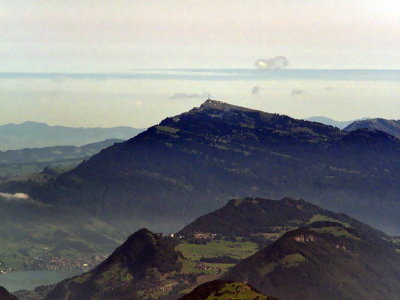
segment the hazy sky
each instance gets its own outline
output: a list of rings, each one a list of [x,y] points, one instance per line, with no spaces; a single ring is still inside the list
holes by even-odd
[[[267,58],[281,55],[287,57],[291,68],[363,68],[400,69],[400,2],[395,0],[194,0],[56,0],[1,0],[0,5],[0,71],[98,72],[129,71],[136,68],[250,68],[257,58]]]
[[[287,59],[289,69],[400,69],[400,1],[390,0],[212,0],[149,0],[111,1],[89,0],[0,0],[0,72],[119,73],[131,73],[138,69],[193,68],[241,68],[252,69],[256,60],[281,56]],[[400,80],[398,72],[395,80],[380,79],[350,80],[342,77],[305,79],[300,76],[286,79],[206,80],[200,77],[196,80],[127,78],[81,79],[60,76],[56,78],[16,78],[0,73],[0,124],[30,120],[73,126],[103,126],[126,125],[141,127],[149,126],[168,116],[177,114],[203,102],[210,90],[214,98],[237,104],[298,117],[323,115],[342,120],[366,117],[400,118]]]

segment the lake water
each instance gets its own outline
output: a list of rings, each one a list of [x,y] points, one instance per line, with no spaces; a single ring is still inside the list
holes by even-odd
[[[52,284],[57,283],[63,280],[85,272],[85,270],[38,270],[36,271],[23,271],[13,272],[5,274],[0,275],[0,286],[5,287],[8,291],[13,292],[19,290],[31,290],[38,286],[43,285],[48,285]]]

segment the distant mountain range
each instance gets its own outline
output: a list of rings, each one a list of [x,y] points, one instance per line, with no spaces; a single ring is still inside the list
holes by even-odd
[[[344,121],[338,121],[327,117],[321,116],[317,116],[313,117],[310,117],[305,119],[305,120],[314,122],[318,122],[326,125],[330,125],[336,127],[340,129],[343,129],[347,126],[354,122],[356,120]]]
[[[0,177],[7,177],[23,175],[42,171],[46,167],[53,167],[74,166],[81,162],[84,159],[86,159],[99,152],[103,149],[113,145],[113,144],[122,142],[125,140],[112,139],[101,141],[101,142],[85,145],[80,147],[72,146],[59,146],[39,148],[29,148],[14,150],[0,151]]]
[[[385,133],[362,130],[347,132],[319,123],[293,119],[287,116],[267,113],[208,99],[203,105],[177,116],[168,118],[128,141],[111,146],[43,187],[32,189],[29,193],[34,199],[56,206],[84,210],[110,222],[122,222],[130,228],[149,227],[156,230],[177,230],[190,220],[223,204],[224,199],[250,195],[271,198],[293,197],[304,198],[328,208],[352,214],[359,218],[391,233],[399,233],[400,223],[400,205],[398,197],[400,193],[400,141]]]
[[[131,138],[144,130],[128,127],[98,128],[79,128],[59,126],[49,126],[48,124],[35,122],[26,122],[21,124],[10,124],[0,125],[0,139],[1,141],[0,150],[13,150],[27,148],[38,148],[69,145],[76,146],[80,146],[92,143],[96,143],[108,139],[120,139],[125,140]]]
[[[377,130],[385,132],[398,138],[400,138],[400,120],[391,120],[379,118],[374,118],[376,119],[372,119],[356,121],[350,124],[343,129],[346,131],[352,131],[362,129]]]
[[[146,229],[142,229],[133,234],[102,263],[89,272],[63,281],[55,286],[39,288],[40,292],[47,290],[45,300],[109,300],[130,299],[134,300],[153,299],[165,300],[178,299],[182,300],[223,299],[255,299],[274,300],[269,295],[285,300],[331,299],[336,300],[347,299],[351,300],[396,299],[400,291],[400,254],[397,246],[391,237],[348,216],[326,210],[302,200],[284,199],[277,201],[257,198],[234,199],[224,207],[200,218],[187,226],[172,238],[153,233]],[[212,258],[213,253],[222,253],[225,246],[232,255],[237,251],[246,251],[246,258],[232,268],[213,275],[212,270],[226,264],[218,262],[210,263],[203,262]],[[248,237],[262,236],[270,239],[273,233],[279,234],[269,245],[256,252],[248,252]],[[181,296],[207,279],[225,279],[202,284],[185,296]],[[21,300],[37,298],[26,298],[23,292],[18,294]],[[240,227],[245,219],[245,231]],[[227,224],[231,224],[232,230],[227,231]],[[215,240],[209,239],[214,234]]]

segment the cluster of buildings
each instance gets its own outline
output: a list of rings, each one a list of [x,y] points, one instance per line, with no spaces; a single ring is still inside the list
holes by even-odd
[[[217,236],[217,234],[215,233],[195,233],[194,236],[195,239],[205,239],[210,240],[210,239],[212,240],[216,238]]]
[[[225,267],[219,266],[214,266],[207,264],[203,262],[196,262],[196,269],[203,271],[216,271],[216,273],[223,273],[226,269]]]
[[[28,262],[25,263],[25,269],[50,270],[65,270],[86,269],[93,268],[106,259],[106,256],[97,255],[90,257],[78,257],[74,256],[68,257],[60,257],[54,256],[50,254],[44,254],[44,255],[31,258]]]

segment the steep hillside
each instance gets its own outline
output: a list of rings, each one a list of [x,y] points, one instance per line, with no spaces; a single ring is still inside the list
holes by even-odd
[[[400,138],[400,120],[391,120],[379,118],[375,118],[377,119],[372,119],[356,121],[348,125],[344,130],[347,131],[352,131],[362,129],[377,130],[388,133],[389,134],[398,138]]]
[[[187,295],[178,300],[224,300],[228,299],[235,300],[277,300],[276,298],[263,295],[249,285],[240,282],[217,280],[200,285],[193,291]]]
[[[95,143],[109,139],[120,139],[125,140],[134,136],[143,131],[143,129],[139,129],[128,127],[100,128],[80,128],[60,126],[49,126],[48,124],[35,122],[26,122],[21,124],[10,124],[0,125],[0,138],[1,142],[0,150],[11,150],[27,148],[40,148],[64,145],[81,146],[91,143]]]
[[[146,299],[155,296],[160,296],[171,289],[175,283],[166,277],[174,272],[181,271],[183,259],[179,253],[174,250],[175,242],[164,239],[153,233],[145,229],[141,229],[129,237],[127,241],[114,251],[107,260],[91,271],[84,274],[61,282],[47,295],[46,300],[99,300]]]
[[[328,299],[333,300],[352,299],[356,300],[397,299],[400,294],[400,253],[391,242],[362,231],[348,224],[325,221],[320,221],[311,224],[307,227],[288,232],[274,243],[241,262],[227,273],[224,278],[232,280],[245,281],[264,293],[273,295],[280,299],[288,300]]]
[[[349,213],[380,228],[393,232],[398,232],[400,216],[400,205],[398,199],[400,191],[400,140],[384,133],[362,130],[348,133],[323,124],[293,119],[286,116],[265,113],[212,100],[208,100],[201,106],[181,115],[166,119],[130,140],[113,146],[99,153],[73,170],[62,175],[43,188],[31,190],[35,199],[59,206],[73,207],[88,211],[110,222],[127,222],[130,227],[149,226],[157,231],[176,230],[195,217],[220,207],[226,199],[247,196],[256,196],[268,198],[281,198],[286,196],[307,199],[328,208]]]

